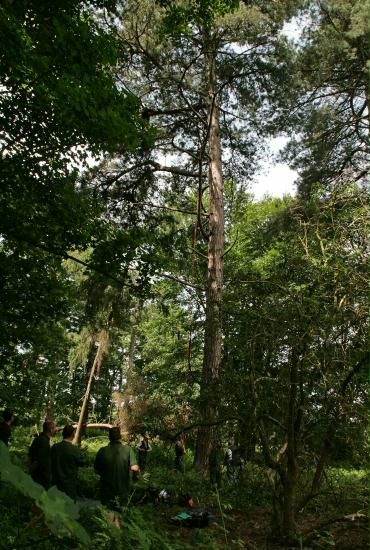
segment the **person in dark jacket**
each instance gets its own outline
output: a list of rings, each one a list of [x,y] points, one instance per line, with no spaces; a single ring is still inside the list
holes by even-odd
[[[242,449],[235,445],[234,440],[230,440],[228,446],[225,456],[224,461],[227,471],[227,478],[230,484],[236,482],[241,473],[242,463]]]
[[[110,441],[109,445],[101,448],[96,455],[94,466],[95,471],[100,477],[100,492],[102,504],[113,510],[118,510],[121,506],[126,504],[128,500],[131,481],[131,472],[138,472],[139,468],[134,451],[129,446],[121,444],[121,435],[119,427],[112,427],[109,431],[109,437]]]
[[[51,461],[50,438],[54,435],[56,430],[55,426],[55,422],[51,420],[46,420],[43,425],[43,431],[35,437],[30,447],[29,451],[30,473],[33,480],[41,485],[46,489],[50,488],[51,482]]]
[[[184,473],[185,469],[185,465],[184,460],[185,450],[184,446],[180,440],[178,440],[175,445],[175,470],[181,473]]]
[[[51,458],[52,482],[59,490],[64,492],[73,499],[76,500],[77,494],[78,467],[86,465],[86,459],[81,449],[73,445],[73,439],[76,431],[73,425],[65,425],[62,433],[63,439],[61,442],[54,444],[51,450]]]
[[[14,416],[13,412],[9,409],[5,409],[2,414],[3,418],[3,419],[0,423],[0,441],[1,441],[7,446],[9,445],[9,441],[11,434],[11,424],[12,426],[14,420]]]
[[[140,442],[136,447],[138,454],[139,467],[141,472],[145,472],[144,471],[146,467],[147,457],[148,453],[152,450],[148,437],[144,433]]]

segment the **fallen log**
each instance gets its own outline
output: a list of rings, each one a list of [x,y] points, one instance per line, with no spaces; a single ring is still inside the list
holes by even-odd
[[[84,428],[89,429],[103,429],[107,430],[114,426],[113,425],[106,423],[90,423],[85,425]],[[57,426],[56,429],[57,432],[62,431],[64,427],[65,426]],[[73,423],[74,428],[77,428],[77,423]]]

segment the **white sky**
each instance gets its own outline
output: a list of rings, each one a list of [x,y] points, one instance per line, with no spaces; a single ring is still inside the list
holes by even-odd
[[[263,164],[260,174],[256,177],[256,181],[251,186],[251,190],[256,200],[260,200],[265,195],[276,197],[281,197],[286,194],[295,195],[296,190],[295,183],[298,174],[290,168],[287,164],[275,162],[274,158],[287,142],[288,138],[281,136],[272,139],[269,144],[271,150],[269,156]]]
[[[251,186],[251,190],[256,200],[262,199],[264,195],[269,195],[275,197],[281,197],[286,194],[295,195],[296,191],[295,182],[298,176],[296,172],[289,168],[288,164],[275,162],[274,158],[286,144],[289,138],[281,136],[271,140],[269,143],[271,150],[269,157],[263,165],[260,174],[256,177],[256,181]],[[285,23],[283,28],[282,33],[295,42],[299,42],[304,26],[302,20],[296,17]]]
[[[282,137],[278,137],[270,140],[269,144],[270,148],[270,153],[266,160],[262,165],[259,175],[256,176],[255,180],[251,185],[249,189],[252,193],[256,201],[260,200],[267,195],[273,197],[282,197],[287,194],[294,196],[296,192],[295,182],[297,178],[298,174],[294,171],[286,164],[274,161],[275,157],[289,139]],[[160,156],[159,161],[164,164],[171,165],[172,157],[168,156]],[[90,167],[96,165],[97,161],[91,157],[88,157],[87,161]]]
[[[269,167],[267,173],[259,175],[256,179],[257,181],[251,186],[251,190],[256,200],[262,199],[264,195],[267,195],[275,197],[281,197],[286,194],[295,195],[296,189],[294,182],[297,176],[297,173],[284,164],[279,163]]]

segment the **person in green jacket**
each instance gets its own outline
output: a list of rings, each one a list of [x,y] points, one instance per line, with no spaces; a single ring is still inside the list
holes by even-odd
[[[50,438],[54,435],[56,430],[55,423],[53,420],[46,420],[43,425],[43,431],[34,438],[29,450],[29,461],[30,465],[29,469],[32,479],[47,489],[51,486],[51,470],[50,447]]]
[[[119,510],[119,508],[127,503],[131,481],[131,472],[139,472],[139,468],[134,451],[127,445],[122,445],[121,440],[121,435],[119,427],[112,427],[109,431],[109,437],[110,443],[106,446],[101,448],[96,455],[94,466],[95,471],[100,477],[100,492],[102,504],[113,510]]]
[[[61,442],[55,444],[51,449],[51,457],[52,479],[53,484],[61,491],[65,493],[76,501],[77,495],[77,488],[78,468],[82,466],[86,465],[86,459],[80,448],[74,446],[72,442],[76,431],[73,425],[65,425],[62,433],[63,439]]]

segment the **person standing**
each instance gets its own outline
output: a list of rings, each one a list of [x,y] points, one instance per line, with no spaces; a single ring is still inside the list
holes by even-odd
[[[152,450],[148,437],[144,434],[143,433],[141,441],[139,443],[136,447],[136,448],[138,452],[138,464],[141,472],[144,472],[146,467],[147,457],[148,453]]]
[[[223,452],[220,444],[221,443],[216,443],[212,450],[210,454],[209,460],[210,480],[211,484],[219,490],[221,486],[222,476]]]
[[[51,484],[51,462],[50,439],[56,432],[55,422],[51,420],[46,420],[43,425],[43,431],[35,437],[30,447],[29,451],[30,473],[33,480],[41,485],[47,490]]]
[[[86,459],[82,451],[72,443],[76,431],[73,425],[65,425],[62,433],[63,439],[61,442],[54,444],[51,450],[51,461],[52,481],[55,486],[76,501],[77,495],[78,468],[82,466],[86,465]]]
[[[121,435],[119,427],[113,427],[109,429],[109,437],[110,443],[106,446],[101,448],[98,452],[95,459],[94,466],[95,471],[100,477],[100,492],[102,504],[113,510],[117,510],[128,502],[129,492],[131,481],[131,472],[139,472],[139,468],[134,451],[127,445],[122,445],[121,440]]]
[[[235,445],[234,440],[230,440],[228,446],[225,456],[224,462],[226,466],[227,470],[227,476],[229,483],[234,483],[240,476],[243,462],[242,459],[242,449],[236,446]]]
[[[12,426],[14,420],[14,416],[13,412],[9,409],[5,409],[2,414],[3,418],[3,419],[0,423],[0,441],[1,441],[7,446],[9,446],[9,440],[11,436],[11,424]]]
[[[235,476],[234,465],[233,456],[235,452],[236,448],[232,439],[228,443],[228,447],[225,454],[224,461],[225,466],[226,464],[227,478],[229,483],[233,483],[235,480]]]
[[[184,473],[185,469],[184,458],[185,453],[185,449],[183,443],[179,440],[178,440],[175,445],[175,470],[181,473]]]

